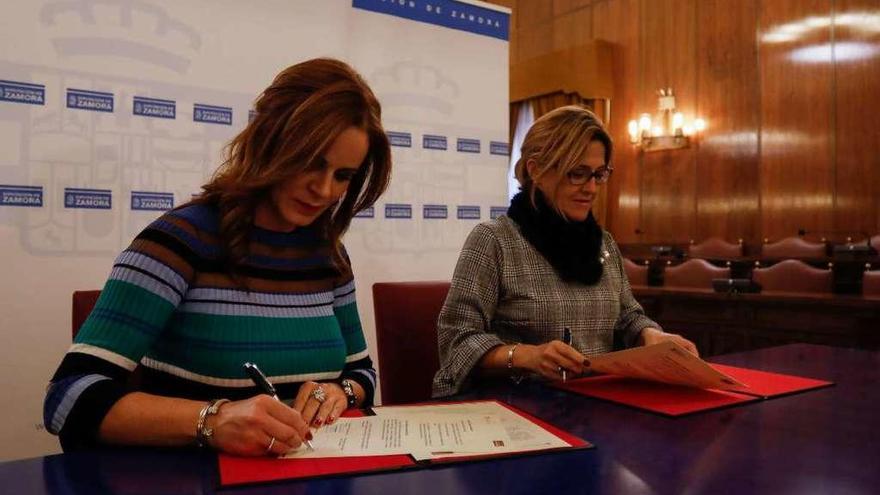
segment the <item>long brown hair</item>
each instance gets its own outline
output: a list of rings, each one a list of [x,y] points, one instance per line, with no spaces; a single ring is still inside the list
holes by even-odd
[[[249,231],[253,228],[255,209],[260,202],[268,199],[273,186],[301,173],[321,158],[338,135],[347,128],[354,126],[364,130],[370,139],[368,154],[349,184],[346,194],[313,223],[333,245],[337,263],[348,263],[339,255],[342,237],[355,214],[373,205],[385,190],[390,180],[391,154],[388,140],[381,123],[381,107],[375,95],[361,76],[347,64],[335,59],[319,58],[300,63],[283,70],[255,101],[255,118],[227,146],[225,160],[195,202],[217,204],[220,217],[220,237],[226,249],[227,261],[231,270],[247,256]]]
[[[529,197],[533,207],[535,206],[535,181],[546,173],[556,173],[560,178],[579,165],[579,161],[592,141],[598,141],[604,144],[605,165],[610,166],[613,149],[612,141],[602,122],[591,110],[575,105],[570,105],[557,108],[538,118],[527,132],[521,147],[521,156],[515,166],[515,175],[523,190]],[[537,172],[533,178],[528,172],[527,163],[530,159],[538,163]]]

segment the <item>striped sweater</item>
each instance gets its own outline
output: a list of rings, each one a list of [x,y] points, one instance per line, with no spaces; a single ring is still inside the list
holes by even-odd
[[[117,259],[99,299],[53,377],[44,402],[44,422],[49,431],[60,436],[65,451],[95,445],[100,424],[111,406],[129,391],[138,390],[159,395],[204,400],[215,398],[243,399],[259,393],[242,369],[243,362],[256,362],[275,385],[282,399],[293,399],[302,381],[350,378],[366,390],[365,406],[372,403],[376,375],[368,353],[356,305],[354,282],[350,268],[338,269],[332,261],[333,247],[310,228],[300,228],[288,234],[253,228],[250,234],[249,253],[237,272],[246,289],[227,274],[218,232],[218,212],[214,206],[190,204],[167,213],[148,226]],[[139,373],[131,374],[140,363]]]

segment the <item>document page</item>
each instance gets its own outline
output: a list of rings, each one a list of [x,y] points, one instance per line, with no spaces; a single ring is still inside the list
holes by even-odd
[[[439,413],[451,416],[494,418],[502,423],[506,435],[504,441],[494,443],[490,452],[465,446],[458,446],[440,450],[424,450],[411,453],[416,460],[479,455],[483,453],[509,453],[570,447],[571,445],[538,425],[494,401],[481,401],[455,404],[441,404],[429,406],[387,406],[374,408],[375,413],[379,416],[393,416],[398,414],[415,415]]]
[[[728,375],[718,371],[674,342],[666,342],[658,344],[628,349],[589,358],[591,370],[597,372],[691,387],[729,390],[740,389],[748,386]]]
[[[289,458],[304,458],[409,454],[414,452],[455,451],[464,449],[468,451],[489,452],[497,450],[509,443],[506,430],[500,419],[493,416],[477,416],[426,412],[419,414],[401,413],[354,418],[341,418],[332,425],[323,427],[314,432],[312,443],[315,449],[311,450],[304,446],[283,456]]]

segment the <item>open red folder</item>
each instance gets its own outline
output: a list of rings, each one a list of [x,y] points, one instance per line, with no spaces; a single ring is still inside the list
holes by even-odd
[[[226,454],[218,454],[220,480],[221,486],[226,486],[267,482],[288,479],[297,479],[336,475],[348,475],[371,472],[415,468],[432,463],[465,462],[480,459],[503,457],[560,450],[558,448],[546,450],[508,453],[487,456],[483,455],[443,458],[417,462],[409,455],[385,455],[379,456],[289,459],[239,457]],[[593,446],[584,440],[500,401],[494,401],[544,429],[571,446],[563,450],[589,448]],[[352,411],[345,414],[346,417],[356,417],[365,415],[360,411]],[[437,404],[452,404],[451,401]]]
[[[734,391],[728,390],[706,389],[668,384],[612,375],[604,375],[554,383],[555,387],[581,395],[607,400],[617,403],[674,417],[741,404],[833,385],[832,382],[717,364],[710,364],[713,368],[748,385],[748,388],[741,388]]]

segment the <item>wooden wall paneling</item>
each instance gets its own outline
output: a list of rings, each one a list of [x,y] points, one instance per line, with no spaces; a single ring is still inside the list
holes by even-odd
[[[516,5],[518,23],[517,28],[522,31],[533,29],[543,23],[551,21],[554,15],[553,8],[553,3],[549,1],[517,0]]]
[[[553,51],[553,30],[554,24],[551,22],[546,22],[523,29],[518,27],[519,41],[517,63],[546,54]]]
[[[880,128],[875,121],[880,108],[880,2],[873,0],[838,0],[835,4],[834,23],[835,63],[834,68],[836,177],[835,230],[842,233],[853,233],[856,238],[860,231],[868,235],[880,233],[878,196],[880,196]]]
[[[554,18],[553,39],[554,50],[558,50],[588,44],[592,39],[592,7],[584,7],[579,9],[570,11]],[[582,95],[588,97],[592,95]]]
[[[657,104],[656,92],[661,88],[672,88],[676,97],[677,110],[692,116],[696,108],[696,0],[651,0],[641,2],[641,18],[643,39],[641,44],[643,79],[641,100],[644,112],[656,112]],[[696,152],[694,146],[684,149],[646,153],[642,155],[641,186],[641,216],[645,242],[687,242],[695,234],[696,190]]]
[[[589,6],[595,0],[552,0],[553,6],[553,15],[558,16],[563,15],[569,12],[580,8]]]
[[[716,235],[733,242],[742,237],[749,244],[760,243],[758,135],[759,123],[757,110],[759,106],[756,33],[758,0],[702,0],[697,5],[697,111],[707,120],[708,128],[697,145],[696,210],[696,242]]]
[[[811,19],[828,19],[831,13],[831,0],[766,0],[761,3],[759,30],[759,62],[761,97],[761,220],[763,235],[772,239],[795,235],[799,229],[815,232],[832,230],[834,183],[832,152],[832,69],[830,61],[830,27],[812,24]]]
[[[640,31],[639,27],[640,9],[640,0],[605,0],[592,3],[592,33],[594,38],[608,41],[614,44],[613,78],[616,83],[611,101],[611,115],[609,130],[615,145],[614,163],[615,167],[614,175],[607,185],[606,226],[619,243],[634,243],[641,239],[635,232],[640,226],[640,179],[638,155],[628,141],[626,125],[639,111],[638,98],[640,76],[639,53]]]

